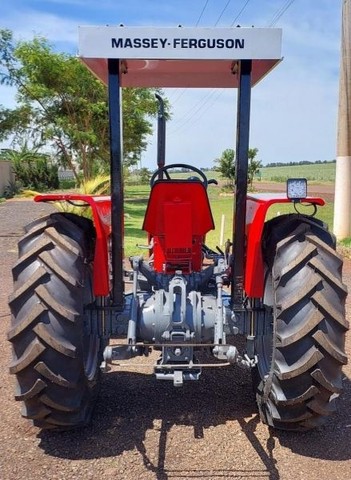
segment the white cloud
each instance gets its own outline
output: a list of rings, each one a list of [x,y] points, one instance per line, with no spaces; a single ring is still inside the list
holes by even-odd
[[[42,36],[46,38],[51,42],[56,44],[67,43],[72,45],[72,50],[76,48],[78,36],[78,30],[76,21],[63,18],[53,14],[45,14],[33,11],[23,11],[14,17],[8,17],[4,19],[2,26],[13,31],[16,40],[32,40],[34,35]]]

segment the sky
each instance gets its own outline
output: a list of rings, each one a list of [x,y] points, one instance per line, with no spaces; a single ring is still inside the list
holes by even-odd
[[[336,132],[339,82],[341,11],[342,0],[116,0],[0,0],[1,8],[0,28],[8,28],[14,32],[15,40],[31,40],[35,34],[48,38],[55,50],[75,55],[78,50],[78,25],[110,25],[122,23],[129,26],[182,26],[224,27],[240,25],[244,27],[278,27],[283,29],[282,55],[284,60],[252,90],[250,146],[258,149],[258,157],[264,165],[273,162],[331,160],[336,158]],[[172,108],[172,120],[167,123],[166,154],[166,163],[188,163],[200,167],[210,167],[226,148],[235,148],[236,108],[236,91],[227,89],[165,89],[165,95],[169,98]],[[156,131],[154,137],[150,137],[147,151],[142,154],[141,166],[156,169]],[[0,103],[6,107],[15,106],[14,89],[0,85]]]

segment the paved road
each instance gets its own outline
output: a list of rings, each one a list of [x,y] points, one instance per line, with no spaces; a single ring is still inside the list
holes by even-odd
[[[56,434],[42,433],[20,417],[20,404],[13,400],[14,378],[9,376],[10,347],[5,338],[9,323],[7,298],[11,290],[10,270],[16,259],[16,245],[24,224],[48,212],[52,207],[25,201],[13,201],[0,205],[0,264],[1,268],[0,297],[0,347],[1,351],[0,386],[1,409],[0,420],[0,476],[1,480],[84,479],[139,479],[175,480],[194,479],[223,480],[227,479],[338,480],[351,478],[351,365],[345,367],[345,391],[340,401],[338,413],[328,425],[318,430],[303,434],[276,432],[259,423],[248,371],[238,368],[205,372],[199,382],[189,382],[181,389],[175,389],[166,382],[157,382],[149,373],[130,367],[128,371],[119,372],[115,370],[103,377],[102,390],[91,427],[76,432]],[[351,261],[345,260],[345,281],[351,290]],[[350,334],[347,340],[347,353],[351,354]]]

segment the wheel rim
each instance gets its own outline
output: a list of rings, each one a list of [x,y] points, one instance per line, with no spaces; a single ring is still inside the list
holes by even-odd
[[[94,378],[96,373],[98,356],[99,350],[99,345],[100,341],[98,337],[93,335],[89,336],[86,336],[83,343],[84,347],[84,370],[87,378],[90,382]]]
[[[261,378],[267,377],[271,371],[273,354],[273,312],[267,309],[264,315],[263,322],[265,323],[264,327],[266,331],[266,323],[269,323],[271,327],[268,334],[258,336],[256,340],[256,349],[258,356],[258,362],[257,367]],[[267,272],[265,282],[264,303],[270,307],[273,299],[273,290],[272,277],[271,272]]]
[[[97,334],[92,334],[88,335],[83,335],[83,358],[85,375],[89,381],[93,380],[96,374],[100,345],[100,340]],[[86,276],[86,283],[83,296],[84,306],[94,303],[93,289],[92,282],[92,273],[90,268]],[[85,315],[89,315],[89,311],[87,311]]]
[[[273,342],[272,335],[263,335],[259,340],[257,345],[258,359],[258,367],[259,373],[261,378],[265,378],[269,373],[271,369],[272,362]]]

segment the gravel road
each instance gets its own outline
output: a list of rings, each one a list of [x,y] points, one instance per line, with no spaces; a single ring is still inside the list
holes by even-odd
[[[102,390],[91,426],[71,433],[55,433],[41,432],[20,416],[20,404],[13,400],[14,378],[7,373],[11,355],[6,335],[10,320],[7,299],[12,289],[11,268],[17,257],[16,245],[24,224],[51,211],[52,206],[25,201],[9,201],[0,205],[0,261],[1,271],[0,294],[0,347],[1,351],[0,386],[1,409],[0,420],[0,476],[1,480],[62,479],[150,479],[165,480],[196,479],[223,480],[227,479],[338,480],[351,478],[351,363],[345,367],[344,392],[340,400],[338,412],[326,426],[312,432],[301,434],[272,431],[259,422],[249,372],[240,368],[205,371],[198,382],[189,382],[181,389],[175,389],[167,382],[157,382],[151,374],[132,366],[122,371],[115,369],[103,377]],[[345,258],[344,280],[351,291],[351,261]],[[351,334],[347,340],[347,354],[351,354]],[[349,300],[348,317],[351,308]]]

